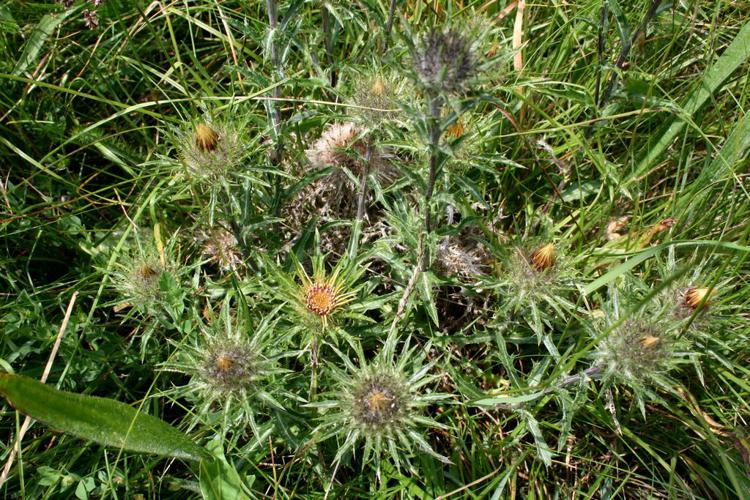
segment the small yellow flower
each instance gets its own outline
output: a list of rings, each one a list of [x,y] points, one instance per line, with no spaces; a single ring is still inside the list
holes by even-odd
[[[533,251],[529,259],[530,263],[537,271],[542,272],[554,266],[556,259],[556,249],[553,243],[549,243]]]
[[[196,126],[195,135],[195,144],[202,152],[211,152],[216,150],[219,139],[219,134],[213,129],[205,123],[200,123]]]
[[[715,290],[711,290],[708,288],[690,288],[685,293],[685,303],[692,309],[696,309],[703,304],[703,307],[708,307],[710,300],[715,294]]]

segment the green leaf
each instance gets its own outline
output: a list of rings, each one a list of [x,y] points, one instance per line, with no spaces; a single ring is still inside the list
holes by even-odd
[[[543,391],[534,393],[516,396],[504,395],[482,399],[474,402],[472,406],[494,406],[500,404],[509,405],[529,402],[535,400],[544,395]]]
[[[218,439],[206,445],[216,458],[209,460],[202,460],[200,464],[200,486],[202,495],[205,500],[218,500],[230,498],[241,500],[252,498],[251,492],[248,491],[235,467],[228,463],[224,455],[221,443]],[[254,475],[248,478],[251,484],[254,479]]]
[[[48,14],[44,16],[29,37],[24,47],[23,51],[14,68],[12,74],[16,75],[20,75],[30,67],[37,63],[42,48],[47,39],[58,26],[74,9],[67,9],[62,14]]]
[[[162,420],[141,412],[126,404],[110,399],[63,392],[30,378],[8,373],[0,373],[0,393],[19,411],[54,429],[101,444],[126,450],[196,461],[210,456],[205,449],[199,446],[188,437]]]
[[[432,280],[429,272],[422,272],[419,278],[419,288],[423,301],[422,305],[426,308],[429,315],[435,325],[439,327],[439,318],[437,308],[432,295]]]
[[[747,22],[742,28],[731,44],[707,72],[697,88],[688,98],[682,106],[683,114],[675,119],[648,149],[636,167],[635,171],[630,179],[631,182],[646,173],[657,161],[684,127],[687,122],[721,86],[728,77],[750,57],[750,22]]]
[[[633,254],[633,257],[618,265],[586,286],[582,290],[584,295],[589,295],[603,286],[608,284],[631,270],[639,264],[645,261],[671,246],[678,248],[687,248],[712,247],[721,250],[750,253],[750,247],[739,245],[733,243],[709,240],[704,241],[687,241],[663,244],[651,247],[639,253]]]

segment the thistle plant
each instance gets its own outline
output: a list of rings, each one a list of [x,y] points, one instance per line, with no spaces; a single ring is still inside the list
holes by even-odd
[[[320,410],[319,424],[314,432],[320,441],[336,439],[337,449],[333,462],[336,467],[349,456],[356,460],[359,452],[362,466],[372,460],[379,475],[382,459],[387,459],[396,467],[409,467],[411,458],[417,453],[425,453],[444,463],[450,463],[449,459],[433,450],[426,437],[425,430],[445,427],[424,413],[429,405],[445,399],[448,395],[428,391],[428,387],[439,375],[430,374],[436,362],[424,363],[424,356],[414,347],[410,348],[408,338],[399,351],[394,338],[390,338],[372,360],[368,361],[360,345],[355,343],[357,365],[346,355],[336,350],[347,369],[343,370],[332,364],[328,365],[328,390],[322,394],[320,400],[309,405]]]
[[[283,410],[275,390],[275,379],[283,373],[276,364],[278,342],[275,313],[270,314],[254,324],[246,312],[232,307],[232,300],[229,296],[224,301],[217,316],[210,315],[208,324],[201,325],[197,332],[189,332],[189,336],[183,342],[175,343],[175,351],[170,360],[162,365],[162,370],[183,373],[191,378],[186,384],[166,391],[161,394],[176,400],[183,398],[195,406],[189,428],[193,428],[199,425],[218,426],[222,435],[231,434],[243,435],[245,428],[249,426],[256,438],[260,439],[262,433],[256,417],[268,415],[268,408]]]
[[[501,309],[506,313],[524,320],[536,335],[538,343],[544,340],[545,345],[552,354],[557,355],[557,351],[548,335],[554,317],[568,317],[580,310],[572,300],[578,286],[576,272],[571,263],[560,250],[561,245],[548,241],[532,246],[514,246],[502,257],[498,284],[499,300],[502,304]]]
[[[187,172],[189,177],[203,183],[214,183],[218,181],[226,182],[236,171],[244,158],[246,151],[246,145],[241,134],[241,127],[228,122],[217,122],[200,121],[189,125],[177,134],[177,145],[178,155]]]
[[[177,269],[172,254],[176,243],[176,239],[170,239],[165,246],[157,226],[152,234],[148,231],[136,231],[136,235],[128,240],[128,244],[115,261],[112,273],[113,285],[120,298],[121,302],[117,309],[132,306],[143,315],[158,316],[162,314],[170,299],[168,293],[171,286],[177,284]]]
[[[465,90],[468,82],[474,76],[477,69],[477,62],[470,42],[460,33],[452,29],[441,30],[433,28],[421,37],[413,51],[412,60],[417,79],[424,91],[427,102],[426,126],[424,131],[430,148],[429,155],[429,172],[424,195],[424,224],[426,233],[431,233],[433,228],[431,209],[431,202],[439,172],[445,161],[445,157],[440,148],[440,139],[446,127],[451,124],[443,121],[443,109],[450,94]],[[428,258],[423,259],[420,267],[425,268]]]
[[[648,288],[637,279],[631,277],[618,287],[610,287],[608,302],[599,311],[588,327],[596,345],[592,355],[593,363],[605,385],[620,384],[632,388],[643,411],[644,399],[658,399],[654,389],[659,388],[671,391],[674,384],[668,374],[681,364],[690,362],[692,347],[691,342],[681,334],[683,322],[677,321],[655,302],[638,309],[638,301],[642,295],[641,291]]]

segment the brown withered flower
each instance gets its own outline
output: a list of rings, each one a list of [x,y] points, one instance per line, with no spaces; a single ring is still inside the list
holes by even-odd
[[[549,243],[533,251],[529,258],[529,262],[537,271],[541,272],[551,268],[555,265],[556,257],[556,249],[554,243]]]
[[[696,287],[687,289],[684,295],[684,302],[690,309],[695,310],[701,307],[705,308],[709,306],[711,298],[716,294],[715,290],[707,288],[694,288]]]

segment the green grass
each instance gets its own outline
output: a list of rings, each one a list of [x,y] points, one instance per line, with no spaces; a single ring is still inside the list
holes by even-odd
[[[746,498],[750,496],[750,186],[748,172],[750,145],[750,6],[744,2],[631,2],[579,0],[525,3],[522,70],[514,69],[512,39],[516,11],[500,16],[510,2],[396,2],[392,35],[386,36],[389,2],[240,2],[211,0],[166,2],[108,0],[100,6],[78,0],[67,8],[56,2],[5,2],[0,7],[0,358],[2,370],[41,379],[73,292],[79,292],[46,384],[66,391],[115,399],[169,422],[219,459],[198,463],[133,452],[77,437],[76,411],[46,426],[33,420],[1,490],[7,498],[359,497],[474,498]],[[475,74],[456,88],[436,89],[411,64],[430,26],[451,27],[470,43]],[[25,416],[4,402],[0,416],[0,463],[7,463]],[[356,123],[343,149],[333,151],[318,141],[333,123]],[[220,132],[217,149],[197,147],[193,133],[200,122]],[[712,287],[707,303],[691,308],[686,291]],[[555,265],[542,265],[533,251],[553,242]],[[328,285],[346,298],[327,313]],[[98,11],[98,27],[85,27],[83,10]],[[268,6],[277,6],[277,20],[269,21]]]

